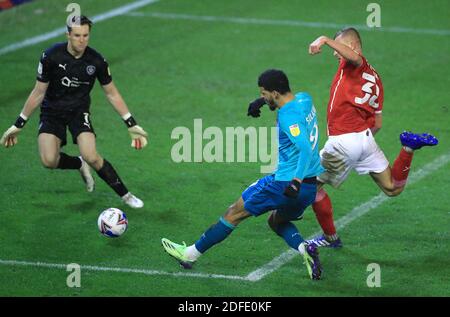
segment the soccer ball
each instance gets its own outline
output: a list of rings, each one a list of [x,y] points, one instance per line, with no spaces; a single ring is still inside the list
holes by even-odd
[[[126,216],[124,212],[119,209],[115,208],[108,208],[102,212],[99,216],[98,221],[98,227],[101,233],[106,236],[114,238],[122,235],[127,229],[128,225],[128,221]]]

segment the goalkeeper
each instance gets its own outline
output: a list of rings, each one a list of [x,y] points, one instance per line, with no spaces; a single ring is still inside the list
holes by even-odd
[[[122,199],[126,204],[133,208],[143,208],[143,202],[128,191],[126,187],[111,164],[97,153],[95,133],[90,118],[90,93],[97,78],[100,83],[108,100],[124,121],[132,139],[131,146],[137,149],[143,149],[147,144],[147,133],[139,126],[131,115],[125,102],[113,82],[107,62],[98,52],[88,46],[89,39],[92,22],[84,16],[74,18],[71,24],[67,26],[67,42],[55,44],[42,54],[37,71],[37,81],[21,112],[14,125],[9,128],[2,136],[0,143],[7,148],[16,145],[18,141],[18,135],[35,109],[40,105],[41,109],[38,136],[39,151],[41,160],[44,167],[52,169],[60,169],[79,170],[89,192],[94,191],[94,180],[91,174],[89,166],[93,168],[97,173]],[[69,156],[60,150],[66,143],[66,131],[68,127],[72,137],[73,143],[78,145],[81,157]]]

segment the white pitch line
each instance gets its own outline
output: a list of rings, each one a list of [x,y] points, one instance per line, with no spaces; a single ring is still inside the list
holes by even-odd
[[[39,43],[44,42],[50,39],[55,38],[65,33],[67,29],[66,27],[62,27],[46,33],[23,40],[24,41],[17,42],[2,48],[0,48],[0,56],[4,55],[8,53],[16,51],[22,48],[34,45]],[[131,11],[156,2],[160,0],[140,0],[111,10],[92,17],[92,22],[98,22],[102,21],[121,15],[123,15]]]
[[[275,271],[295,257],[299,256],[297,251],[290,249],[266,264],[245,276],[241,276],[220,274],[196,273],[182,272],[168,272],[155,270],[131,268],[108,267],[104,267],[88,265],[80,265],[81,270],[96,271],[105,271],[125,273],[131,273],[149,275],[162,275],[178,277],[210,278],[215,279],[221,279],[238,280],[256,282],[262,279],[269,274]],[[389,199],[389,198],[382,193],[381,193],[370,200],[360,205],[344,216],[335,222],[336,228],[340,230],[344,228],[350,223],[366,214],[371,210],[376,208]],[[408,180],[408,185],[410,186],[447,164],[450,160],[450,152],[432,161],[416,172],[412,173]],[[26,266],[50,268],[64,269],[68,268],[66,264],[61,264],[38,262],[33,262],[13,260],[0,260],[0,265],[11,266]],[[309,239],[321,233],[320,231],[312,235]]]
[[[209,22],[221,22],[243,24],[266,25],[288,26],[297,27],[320,28],[340,29],[349,25],[324,22],[309,22],[297,20],[282,20],[268,19],[250,18],[218,16],[205,16],[184,14],[172,13],[150,12],[132,12],[127,14],[127,16],[140,17],[146,17],[177,20],[185,20]],[[410,33],[417,34],[423,34],[449,36],[450,34],[450,30],[446,29],[426,29],[418,28],[396,27],[389,27],[371,28],[365,25],[350,25],[360,30],[376,32]]]
[[[240,280],[244,280],[247,278],[240,276],[229,275],[215,274],[199,273],[179,272],[168,272],[155,270],[141,269],[130,268],[108,267],[104,267],[88,265],[80,265],[80,270],[95,271],[99,271],[127,273],[132,273],[148,275],[168,275],[178,277],[187,277],[204,278],[225,279]],[[68,264],[47,263],[41,262],[15,261],[17,260],[0,260],[0,265],[11,266],[27,266],[38,267],[51,268],[62,269],[66,270]]]
[[[335,222],[336,228],[339,230],[344,228],[350,223],[366,214],[371,210],[376,208],[389,199],[390,198],[383,193],[379,194],[367,202],[360,205],[361,206],[356,207],[350,212]],[[297,256],[299,256],[297,252],[291,249],[281,254],[265,265],[258,269],[248,274],[245,278],[251,281],[256,281],[260,280]],[[446,153],[448,154],[442,155],[433,161],[427,164],[408,178],[407,186],[410,186],[447,164],[450,160],[450,153]],[[316,236],[322,232],[318,231],[312,236]]]

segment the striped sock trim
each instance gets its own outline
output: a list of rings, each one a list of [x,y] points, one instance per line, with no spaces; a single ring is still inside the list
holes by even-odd
[[[227,221],[222,217],[218,220],[221,222],[226,226],[232,230],[236,229],[234,228],[236,227]]]

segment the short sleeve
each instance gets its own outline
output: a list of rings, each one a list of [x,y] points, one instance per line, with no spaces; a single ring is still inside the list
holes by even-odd
[[[51,67],[50,58],[46,52],[45,51],[42,55],[38,65],[37,71],[37,75],[36,79],[41,82],[48,83],[50,80],[50,69]]]
[[[340,62],[340,66],[343,68],[363,70],[366,66],[367,68],[368,63],[365,57],[359,53],[355,51],[353,52],[357,53],[362,59],[362,61],[361,65],[358,66],[352,63],[344,58],[342,58]]]
[[[97,71],[97,78],[101,85],[106,85],[112,82],[112,77],[110,71],[109,66],[106,60],[107,59],[102,59],[102,61],[101,61]]]
[[[381,114],[383,109],[384,99],[384,90],[381,79],[380,79],[378,80],[377,81],[377,85],[379,86],[379,90],[380,92],[378,96],[378,107],[375,111],[376,114]]]
[[[297,118],[289,116],[285,116],[280,122],[280,128],[297,147],[302,148],[305,143],[303,142],[310,140],[305,136],[308,134],[305,134],[307,130],[306,122]]]

